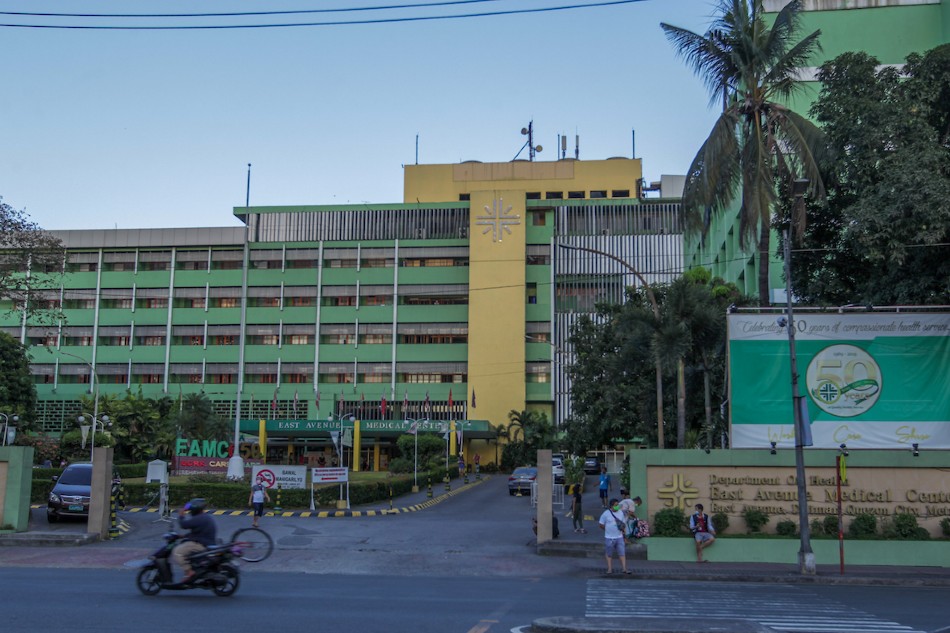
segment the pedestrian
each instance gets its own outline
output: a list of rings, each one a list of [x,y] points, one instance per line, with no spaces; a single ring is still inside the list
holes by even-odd
[[[636,507],[634,501],[630,499],[629,491],[625,488],[621,488],[621,495],[620,508],[624,518],[625,526],[626,524],[625,536],[629,538],[633,536],[633,532],[636,520],[635,513],[635,509]]]
[[[626,562],[624,536],[625,524],[618,499],[613,498],[609,500],[609,506],[602,514],[599,520],[599,527],[604,531],[605,541],[605,555],[607,568],[606,573],[612,574],[612,562],[614,554],[619,558],[623,574],[630,574]]]
[[[583,525],[582,492],[581,494],[582,487],[578,484],[574,484],[572,491],[572,498],[571,513],[574,531],[576,533],[586,534],[587,532]]]
[[[605,509],[609,509],[608,498],[608,494],[612,487],[611,483],[611,479],[607,471],[607,467],[602,465],[599,483],[599,494],[602,506]]]
[[[704,513],[702,504],[696,504],[695,508],[696,512],[690,517],[690,529],[694,535],[696,547],[697,563],[710,562],[703,559],[703,550],[712,545],[715,541],[715,528],[711,519],[708,515]]]
[[[259,527],[259,519],[263,514],[265,501],[270,503],[270,499],[264,484],[264,480],[262,476],[258,475],[256,479],[256,483],[251,486],[248,504],[253,507],[253,527]]]
[[[465,471],[465,467],[466,467],[463,455],[460,452],[458,459],[458,470],[460,479],[464,477]]]

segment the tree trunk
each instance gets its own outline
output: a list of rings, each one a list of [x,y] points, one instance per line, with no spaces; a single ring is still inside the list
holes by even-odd
[[[685,434],[686,430],[685,409],[686,392],[685,389],[685,362],[682,357],[678,359],[677,368],[677,448],[685,448]]]
[[[659,359],[655,363],[656,380],[657,414],[658,440],[658,448],[662,449],[665,447],[664,432],[663,405],[663,396],[662,369]]]
[[[704,365],[703,371],[704,381],[704,406],[706,427],[707,443],[706,448],[711,449],[713,444],[712,433],[713,425],[712,427],[711,398],[711,391],[710,378],[708,368]]]
[[[757,250],[758,262],[759,267],[758,274],[758,285],[759,303],[761,307],[766,307],[770,305],[769,280],[770,246],[770,226],[768,222],[763,220],[760,227],[760,233]]]

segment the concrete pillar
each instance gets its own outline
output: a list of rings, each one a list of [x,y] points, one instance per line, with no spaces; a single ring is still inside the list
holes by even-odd
[[[538,474],[536,479],[537,489],[537,524],[538,528],[537,541],[538,545],[553,540],[553,527],[552,523],[553,511],[553,464],[552,451],[547,449],[537,451]]]
[[[110,503],[113,467],[113,447],[98,447],[94,448],[91,488],[91,494],[87,532],[91,534],[98,534],[100,540],[107,540],[109,536],[109,530],[111,526]]]

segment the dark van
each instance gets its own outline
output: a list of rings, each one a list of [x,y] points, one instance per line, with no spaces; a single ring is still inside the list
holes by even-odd
[[[91,489],[92,463],[75,463],[67,466],[63,473],[58,477],[54,477],[54,485],[48,498],[47,517],[49,522],[54,523],[65,517],[75,517],[88,518]]]

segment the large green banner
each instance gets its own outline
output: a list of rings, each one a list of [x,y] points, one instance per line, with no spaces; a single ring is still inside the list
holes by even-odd
[[[919,449],[950,448],[950,314],[911,312],[846,314],[796,313],[794,320],[799,390],[807,406],[807,421],[816,448],[836,448],[845,443],[850,448],[909,448],[917,443]],[[789,336],[783,318],[777,314],[730,314],[728,318],[729,354],[729,404],[732,444],[734,448],[769,448],[774,441],[778,447],[794,447],[794,433]]]

